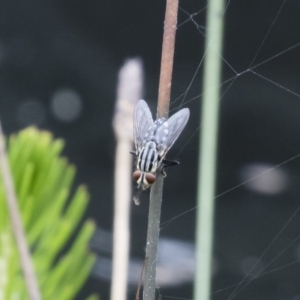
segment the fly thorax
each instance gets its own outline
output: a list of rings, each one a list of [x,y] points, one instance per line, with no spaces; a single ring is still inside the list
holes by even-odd
[[[148,141],[150,142],[147,142],[144,148],[140,151],[138,159],[138,169],[144,172],[149,172],[154,173],[156,170],[158,166],[158,154],[156,148],[156,143],[152,141]]]

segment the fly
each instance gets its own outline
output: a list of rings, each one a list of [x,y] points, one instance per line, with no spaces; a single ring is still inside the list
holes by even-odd
[[[135,151],[130,152],[136,157],[136,169],[133,174],[133,178],[137,183],[140,190],[134,198],[135,204],[138,205],[139,201],[138,197],[140,193],[150,187],[155,182],[156,178],[155,173],[160,168],[165,177],[165,168],[179,164],[179,161],[171,161],[164,159],[167,153],[179,136],[185,127],[189,118],[190,112],[188,108],[183,108],[168,119],[160,118],[155,121],[153,121],[151,112],[147,104],[144,100],[139,100],[135,108],[133,124],[134,129]]]

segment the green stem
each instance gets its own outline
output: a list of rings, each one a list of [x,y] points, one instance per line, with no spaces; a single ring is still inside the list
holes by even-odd
[[[198,195],[197,222],[197,231],[196,235],[197,247],[197,253],[196,274],[194,288],[194,300],[206,300],[210,299],[213,238],[214,209],[216,161],[218,129],[218,117],[220,92],[218,87],[220,83],[221,73],[221,60],[223,25],[222,18],[224,7],[224,0],[210,0],[208,10],[207,17],[208,23],[207,27],[204,78],[204,96],[202,106],[202,125],[200,147],[199,174]]]

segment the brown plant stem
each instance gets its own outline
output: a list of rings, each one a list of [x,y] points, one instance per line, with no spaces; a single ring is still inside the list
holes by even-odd
[[[147,262],[145,266],[145,275],[143,297],[144,300],[155,300],[156,282],[156,266],[158,243],[159,238],[160,222],[161,209],[163,186],[163,176],[160,170],[158,170],[156,176],[156,180],[151,189],[150,196],[147,239],[146,250],[146,256]],[[166,7],[164,32],[163,39],[162,52],[161,67],[159,87],[157,117],[160,118],[168,118],[169,108],[173,63],[175,39],[178,8],[178,0],[167,0]]]
[[[169,113],[169,108],[171,88],[172,75],[173,67],[173,63],[175,44],[176,28],[177,24],[178,4],[179,0],[167,0],[166,8],[165,21],[162,50],[160,77],[158,97],[158,107],[157,114],[158,118],[167,118]]]
[[[11,221],[12,228],[14,235],[19,254],[21,265],[22,270],[24,275],[27,288],[29,296],[31,300],[40,300],[41,298],[36,277],[28,245],[26,239],[24,230],[22,224],[21,217],[18,206],[17,199],[14,187],[12,176],[10,170],[5,147],[4,136],[2,130],[1,123],[0,125],[0,161],[2,177],[6,195],[6,199]]]

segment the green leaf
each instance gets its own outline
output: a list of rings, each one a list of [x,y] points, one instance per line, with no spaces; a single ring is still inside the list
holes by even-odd
[[[74,190],[73,183],[77,169],[68,163],[67,159],[59,157],[65,143],[61,140],[54,140],[51,133],[30,127],[15,135],[10,136],[8,140],[8,155],[22,219],[26,233],[27,240],[29,244],[43,300],[51,299],[62,300],[69,300],[74,299],[88,277],[95,262],[95,256],[90,253],[88,247],[89,241],[95,230],[95,224],[91,221],[81,221],[88,204],[89,196],[85,186],[78,186],[73,196],[70,192]],[[6,205],[3,182],[0,182],[0,270],[1,278],[0,283],[1,299],[29,299],[22,274],[17,250],[11,228],[9,216]],[[98,295],[92,295],[86,300],[98,300]]]

